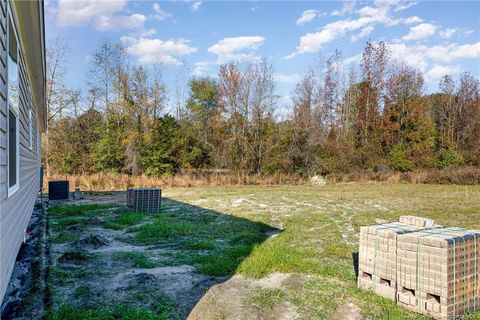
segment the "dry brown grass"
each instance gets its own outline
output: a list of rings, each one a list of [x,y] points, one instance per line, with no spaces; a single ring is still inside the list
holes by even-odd
[[[193,187],[216,186],[255,185],[272,185],[303,184],[308,183],[308,179],[295,176],[282,174],[266,175],[249,175],[220,172],[210,172],[206,173],[169,175],[159,177],[146,175],[134,176],[123,174],[102,173],[87,175],[53,175],[44,179],[44,190],[48,189],[48,180],[69,180],[71,189],[77,186],[86,191],[112,191],[125,190],[130,187]],[[375,172],[367,170],[357,171],[347,174],[331,174],[326,177],[330,183],[347,183],[352,182],[367,183],[378,182],[390,184],[401,183],[424,184],[450,184],[469,185],[480,184],[480,167],[461,167],[457,168],[421,170],[403,173],[389,171],[381,172]]]
[[[191,187],[214,186],[254,185],[273,185],[298,184],[306,182],[300,178],[283,174],[279,174],[264,176],[253,176],[241,174],[217,173],[185,174],[158,176],[145,176],[147,175],[133,176],[123,174],[101,173],[87,175],[64,175],[58,174],[46,177],[43,188],[48,190],[48,181],[57,180],[69,180],[70,190],[74,190],[75,186],[85,191],[112,191],[125,190],[130,187],[162,187],[166,186],[173,187]]]
[[[391,171],[375,172],[369,170],[357,171],[347,174],[331,174],[327,176],[328,180],[336,183],[357,182],[365,183],[372,182],[397,183],[428,184],[447,184],[470,185],[480,184],[480,167],[454,167],[456,168],[438,169],[422,169],[404,173]]]

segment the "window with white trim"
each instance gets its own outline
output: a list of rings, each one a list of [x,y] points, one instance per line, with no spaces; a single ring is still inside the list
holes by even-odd
[[[8,121],[8,194],[9,196],[19,189],[19,117],[20,113],[19,108],[19,84],[18,61],[18,42],[12,19],[9,13],[8,24],[8,51],[7,74],[7,83]]]

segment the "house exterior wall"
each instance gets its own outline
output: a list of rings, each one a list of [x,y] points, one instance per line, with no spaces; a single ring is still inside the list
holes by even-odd
[[[8,196],[8,173],[7,162],[8,144],[7,139],[8,121],[7,90],[7,64],[8,4],[7,0],[0,0],[0,302],[2,300],[13,269],[14,263],[24,236],[24,231],[28,225],[39,189],[40,155],[40,132],[36,113],[32,103],[31,83],[29,79],[21,38],[18,42],[19,50],[18,62],[19,78],[19,182],[19,190]],[[32,122],[31,130],[32,134],[30,147],[30,119],[29,112],[31,112]],[[16,26],[16,18],[12,13],[12,21]]]

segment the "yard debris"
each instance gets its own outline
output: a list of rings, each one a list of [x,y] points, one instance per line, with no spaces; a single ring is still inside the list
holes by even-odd
[[[317,186],[325,186],[327,183],[326,179],[320,175],[315,175],[311,178],[310,179],[310,184]]]
[[[102,236],[98,235],[90,235],[80,240],[75,243],[77,245],[86,246],[95,249],[97,249],[104,246],[108,246],[110,241],[106,238]]]

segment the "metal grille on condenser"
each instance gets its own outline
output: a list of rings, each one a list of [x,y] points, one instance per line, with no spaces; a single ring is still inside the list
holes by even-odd
[[[159,212],[161,207],[161,189],[157,188],[128,188],[127,191],[127,207],[131,209],[136,211],[147,212]]]
[[[48,186],[49,187],[48,192],[49,200],[68,200],[69,198],[69,181],[49,181]]]

